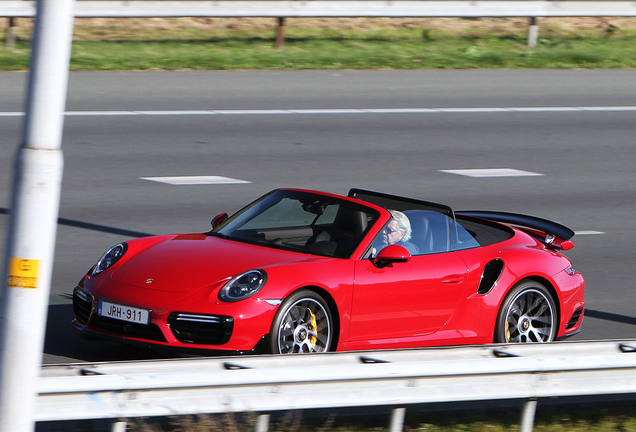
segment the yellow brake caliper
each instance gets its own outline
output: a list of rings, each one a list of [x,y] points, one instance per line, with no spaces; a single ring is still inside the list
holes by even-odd
[[[314,333],[310,335],[310,341],[313,346],[315,346],[316,345],[317,339],[315,335],[313,334],[317,333],[317,324],[315,315],[308,307],[307,309],[308,314],[309,313],[310,317],[309,330],[313,332]]]

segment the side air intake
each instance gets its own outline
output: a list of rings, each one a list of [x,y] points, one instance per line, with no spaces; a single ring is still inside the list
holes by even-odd
[[[478,294],[486,294],[492,290],[500,276],[503,270],[504,266],[504,262],[500,259],[496,259],[487,263],[484,268],[479,286],[477,290]]]

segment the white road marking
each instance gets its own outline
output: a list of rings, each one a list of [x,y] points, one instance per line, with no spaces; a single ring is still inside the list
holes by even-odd
[[[219,176],[178,176],[176,177],[140,177],[140,179],[175,185],[199,185],[222,184],[238,184],[253,183],[249,181],[242,180]]]
[[[479,178],[494,177],[509,177],[532,176],[543,176],[543,174],[514,169],[504,168],[499,168],[495,169],[469,169],[447,170],[439,170],[442,172],[459,175]]]
[[[606,233],[604,232],[590,230],[586,230],[582,231],[575,231],[575,235],[601,235]]]
[[[159,116],[166,115],[170,116],[209,115],[270,115],[293,114],[415,114],[438,113],[502,113],[506,112],[529,113],[554,112],[601,112],[636,111],[636,106],[593,106],[589,107],[488,107],[466,108],[412,108],[340,109],[282,109],[260,110],[152,110],[130,111],[121,110],[117,111],[66,111],[65,116]],[[14,117],[23,116],[24,112],[0,112],[0,117]]]

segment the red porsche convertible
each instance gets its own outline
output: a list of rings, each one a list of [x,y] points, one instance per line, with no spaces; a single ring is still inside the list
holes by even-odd
[[[574,232],[563,225],[527,215],[484,211],[454,211],[448,206],[353,188],[347,197],[307,190],[281,189],[268,193],[230,217],[225,213],[214,218],[210,232],[146,237],[117,244],[106,252],[74,288],[74,328],[83,336],[157,347],[224,353],[296,353],[495,343],[544,342],[562,339],[579,332],[584,312],[584,279],[561,252],[571,248]]]

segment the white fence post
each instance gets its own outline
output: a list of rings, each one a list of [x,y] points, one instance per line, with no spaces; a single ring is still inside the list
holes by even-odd
[[[531,17],[530,19],[530,23],[528,31],[528,38],[527,43],[528,47],[532,48],[536,47],[538,38],[538,31],[537,18],[535,17]]]
[[[394,408],[392,411],[391,419],[390,432],[402,432],[404,423],[406,408]]]
[[[119,419],[112,422],[111,432],[126,432],[127,426],[127,422],[124,420]]]
[[[520,432],[532,432],[537,403],[537,399],[529,399],[524,405],[521,422]]]
[[[268,432],[269,428],[270,416],[269,414],[262,414],[258,416],[256,425],[255,432]]]

